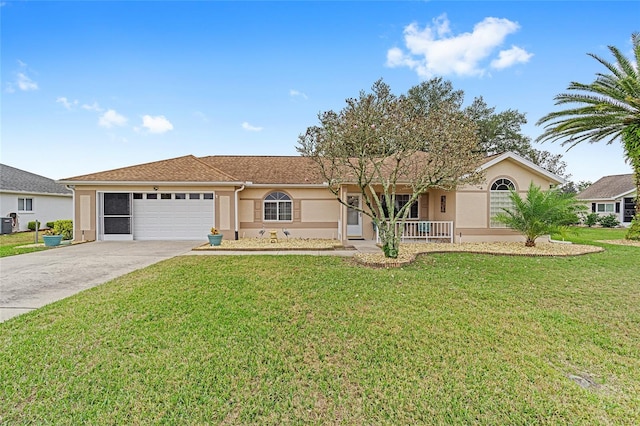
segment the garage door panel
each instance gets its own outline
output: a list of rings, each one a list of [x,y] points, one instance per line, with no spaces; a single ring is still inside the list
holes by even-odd
[[[135,199],[133,203],[133,211],[134,239],[143,240],[206,240],[206,236],[213,225],[214,200],[157,200]]]

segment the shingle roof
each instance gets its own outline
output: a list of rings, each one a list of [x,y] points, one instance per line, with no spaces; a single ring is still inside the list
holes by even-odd
[[[12,191],[39,194],[57,194],[70,195],[72,192],[63,185],[57,183],[53,180],[45,177],[6,165],[0,163],[0,190],[5,191]]]
[[[603,177],[578,194],[577,198],[583,200],[612,199],[621,195],[626,194],[634,190],[635,186],[633,178],[633,174],[624,174],[622,175],[612,175]]]
[[[324,180],[321,175],[318,166],[309,157],[295,156],[209,156],[200,158],[202,161],[212,166],[223,170],[243,182],[251,182],[255,184],[322,184]]]
[[[192,155],[153,162],[106,171],[63,179],[60,181],[105,182],[218,182],[231,182],[238,181],[234,177],[204,162]]]

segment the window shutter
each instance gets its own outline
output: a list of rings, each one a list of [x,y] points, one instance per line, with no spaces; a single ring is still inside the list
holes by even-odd
[[[616,202],[615,205],[615,213],[620,213],[620,202]]]
[[[592,203],[592,212],[596,212],[596,203]]]

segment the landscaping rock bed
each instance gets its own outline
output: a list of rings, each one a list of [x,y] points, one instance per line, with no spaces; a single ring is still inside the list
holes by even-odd
[[[207,243],[197,247],[193,250],[216,251],[275,251],[298,250],[339,250],[346,249],[339,240],[323,239],[303,239],[299,238],[279,239],[277,242],[271,243],[269,238],[246,238],[237,240],[225,240],[223,239],[220,246],[212,246]]]
[[[534,247],[527,247],[521,242],[497,242],[493,243],[464,243],[460,244],[438,243],[423,243],[401,244],[398,259],[386,259],[382,253],[356,253],[353,258],[358,262],[367,266],[378,267],[397,267],[409,264],[415,260],[416,256],[422,254],[455,252],[476,253],[494,255],[531,256],[574,256],[605,251],[601,247],[573,244],[539,243]]]

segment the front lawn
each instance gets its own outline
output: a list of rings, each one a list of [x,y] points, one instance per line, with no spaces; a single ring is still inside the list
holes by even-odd
[[[457,253],[423,255],[411,266],[395,269],[368,269],[343,258],[304,256],[188,256],[171,259],[0,324],[0,423],[5,424],[444,424],[640,424],[640,248],[605,244],[606,252],[574,257],[552,258],[498,256]],[[584,242],[592,238],[589,229],[574,237]]]
[[[41,246],[29,247],[22,247],[25,246],[36,244],[35,236],[35,232],[21,232],[17,233],[0,235],[0,257],[4,257],[48,249],[48,247]],[[38,243],[43,243],[42,237],[43,233],[41,230],[38,234]]]

